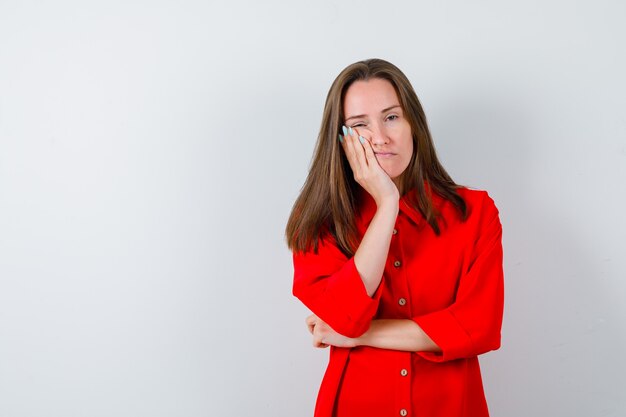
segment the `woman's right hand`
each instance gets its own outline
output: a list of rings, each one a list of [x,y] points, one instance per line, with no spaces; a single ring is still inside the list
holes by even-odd
[[[354,129],[344,127],[344,134],[342,144],[345,153],[354,175],[355,180],[372,196],[378,207],[388,201],[397,203],[399,199],[399,190],[393,181],[386,172],[382,169],[377,160],[370,142],[362,136]]]
[[[330,345],[338,347],[352,348],[357,346],[356,342],[357,338],[350,338],[338,333],[316,315],[312,314],[306,318],[306,323],[310,333],[313,335],[313,347],[325,348]]]

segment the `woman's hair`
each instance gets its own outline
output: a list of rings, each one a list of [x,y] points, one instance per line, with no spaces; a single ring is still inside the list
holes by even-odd
[[[347,256],[352,256],[359,245],[355,220],[357,191],[360,185],[356,182],[348,161],[341,148],[338,137],[344,116],[343,102],[347,89],[356,81],[366,81],[372,79],[383,79],[389,81],[395,89],[405,116],[410,124],[413,142],[413,155],[399,182],[402,194],[416,188],[416,192],[409,195],[408,202],[421,213],[437,235],[441,233],[437,220],[441,215],[432,202],[428,188],[453,204],[460,212],[463,222],[467,217],[466,203],[455,190],[460,187],[451,178],[438,160],[424,112],[415,92],[406,76],[395,65],[380,59],[370,59],[354,63],[345,68],[333,82],[326,99],[321,126],[308,176],[298,198],[295,202],[286,227],[287,246],[294,252],[313,250],[317,253],[319,241],[328,232],[334,237],[339,249]]]

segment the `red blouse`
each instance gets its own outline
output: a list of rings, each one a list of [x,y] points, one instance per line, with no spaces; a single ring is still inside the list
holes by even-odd
[[[445,221],[440,221],[441,235],[437,236],[419,212],[408,205],[406,195],[401,198],[399,210],[381,283],[373,295],[369,297],[352,258],[348,258],[339,251],[332,236],[322,240],[317,254],[310,252],[293,254],[294,270],[293,293],[314,313],[340,334],[350,337],[360,336],[368,329],[372,319],[410,319],[415,321],[441,349],[441,353],[402,351],[361,346],[354,348],[330,347],[330,358],[317,398],[314,417],[379,417],[394,416],[455,417],[482,417],[488,414],[477,355],[499,348],[504,303],[502,233],[498,209],[486,191],[459,188],[457,193],[466,200],[469,218],[462,223],[456,209],[450,202],[433,193],[433,203],[441,211]],[[365,191],[360,194],[356,218],[359,237],[363,236],[376,210],[375,202]]]

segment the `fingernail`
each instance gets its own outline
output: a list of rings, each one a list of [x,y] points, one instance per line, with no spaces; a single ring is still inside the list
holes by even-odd
[[[342,135],[338,135],[338,136],[340,143],[343,143],[343,139]]]
[[[346,127],[347,126],[342,126],[342,128],[344,135],[347,135],[348,131]]]
[[[366,143],[365,142],[365,138],[361,136],[359,136],[359,139],[362,144]]]
[[[353,135],[353,131],[351,127],[347,130],[349,130],[349,134],[352,135]]]

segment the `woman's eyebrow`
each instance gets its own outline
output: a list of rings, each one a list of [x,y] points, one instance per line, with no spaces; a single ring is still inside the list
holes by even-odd
[[[382,110],[381,113],[384,113],[390,110],[401,106],[398,104],[394,105],[393,105]],[[346,122],[351,119],[358,118],[363,118],[367,116],[368,115],[362,114],[363,115],[358,115],[352,116],[344,120]]]

